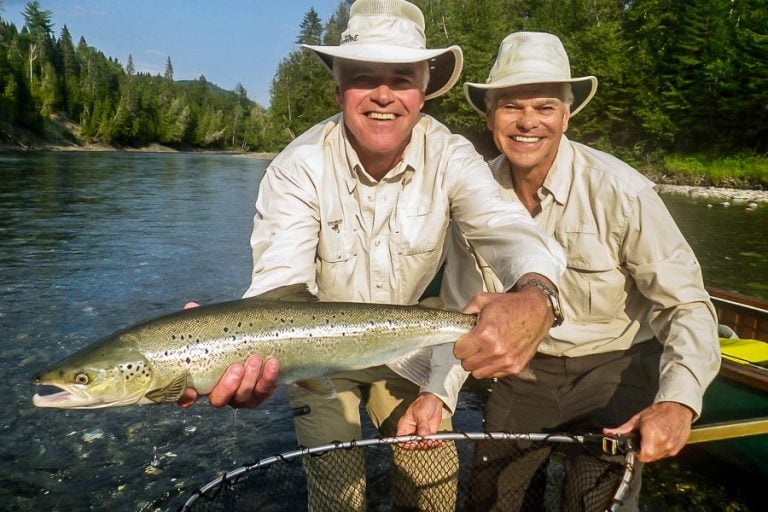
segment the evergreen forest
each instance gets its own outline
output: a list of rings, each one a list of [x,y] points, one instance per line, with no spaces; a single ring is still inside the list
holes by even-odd
[[[658,161],[665,155],[704,154],[714,156],[768,155],[768,0],[438,0],[414,0],[426,17],[429,48],[459,44],[466,61],[461,81],[484,82],[503,36],[515,30],[547,31],[560,37],[568,51],[574,76],[596,75],[600,83],[596,97],[570,125],[569,137],[615,153],[636,164]],[[0,141],[18,140],[18,133],[34,133],[53,143],[101,143],[124,147],[140,147],[155,143],[177,148],[229,149],[265,152],[278,151],[310,126],[336,112],[331,75],[315,56],[297,44],[337,44],[347,21],[351,0],[341,0],[335,12],[324,22],[312,8],[298,21],[295,50],[281,60],[272,80],[268,107],[251,101],[240,84],[234,91],[223,91],[203,76],[191,81],[174,81],[171,55],[162,76],[136,73],[130,56],[125,64],[88,45],[85,34],[75,43],[66,25],[54,33],[55,13],[42,9],[36,0],[25,4],[22,28],[0,18]],[[447,94],[429,102],[424,110],[474,141],[483,152],[493,152],[483,119],[470,109],[458,84]]]

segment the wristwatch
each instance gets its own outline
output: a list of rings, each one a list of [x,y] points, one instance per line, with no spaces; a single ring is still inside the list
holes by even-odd
[[[564,320],[564,318],[558,292],[557,290],[551,288],[541,281],[534,279],[530,279],[524,283],[521,289],[530,285],[534,286],[540,289],[547,298],[553,311],[554,319],[552,327],[556,327],[562,324]]]

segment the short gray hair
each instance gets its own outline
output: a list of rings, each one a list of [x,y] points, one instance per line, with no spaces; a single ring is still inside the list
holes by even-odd
[[[356,61],[339,58],[333,58],[332,72],[336,85],[341,84],[342,75],[352,66],[361,65]],[[422,81],[419,88],[425,93],[430,80],[430,69],[428,61],[420,61],[412,64],[414,64],[419,74]],[[361,63],[370,66],[375,66],[376,63]]]
[[[574,101],[574,96],[571,84],[566,82],[561,84],[561,99],[569,112],[570,108]],[[507,89],[502,88],[497,89],[488,89],[484,96],[485,107],[487,113],[492,108],[497,100],[499,93]]]

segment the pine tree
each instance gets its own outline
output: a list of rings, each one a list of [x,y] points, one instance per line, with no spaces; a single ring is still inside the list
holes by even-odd
[[[168,57],[167,57],[164,75],[164,78],[169,81],[173,81],[174,74],[174,70],[172,65],[170,56]]]
[[[306,44],[317,45],[321,43],[322,39],[322,24],[318,14],[312,6],[309,11],[306,13],[300,26],[300,31],[296,42],[299,44]]]

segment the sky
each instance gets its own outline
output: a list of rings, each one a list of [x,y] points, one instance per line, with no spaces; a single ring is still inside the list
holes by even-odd
[[[65,24],[76,45],[82,35],[88,44],[125,65],[131,54],[136,71],[164,75],[166,60],[170,56],[176,80],[192,80],[204,75],[206,80],[228,90],[233,90],[239,82],[244,86],[250,98],[265,107],[269,106],[269,86],[280,61],[299,46],[295,44],[301,22],[306,12],[313,7],[325,24],[337,8],[340,0],[39,0],[40,8],[52,12],[53,34],[58,39]],[[0,17],[21,29],[24,24],[22,13],[28,1],[0,0]]]

